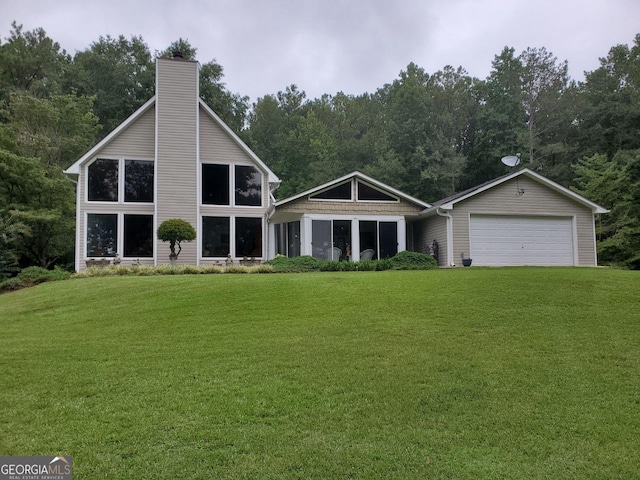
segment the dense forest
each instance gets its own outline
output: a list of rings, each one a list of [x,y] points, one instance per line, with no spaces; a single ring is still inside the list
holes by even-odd
[[[200,60],[200,95],[284,182],[278,192],[280,198],[358,170],[425,201],[432,201],[507,173],[499,158],[521,152],[522,164],[612,210],[597,222],[599,262],[640,269],[640,33],[630,45],[614,45],[595,71],[585,73],[585,81],[575,81],[568,76],[568,65],[543,47],[518,52],[507,46],[495,56],[487,79],[471,78],[463,68],[447,66],[431,74],[412,62],[394,79],[374,91],[351,96],[340,92],[310,99],[294,84],[251,104],[246,96],[228,91],[223,81],[223,68],[214,60]],[[151,52],[142,37],[100,37],[85,50],[71,56],[41,28],[28,32],[15,22],[9,36],[0,41],[0,279],[28,265],[68,267],[73,261],[75,185],[61,172],[154,95],[155,58],[178,49],[186,58],[197,59],[197,49],[181,38],[162,51]]]

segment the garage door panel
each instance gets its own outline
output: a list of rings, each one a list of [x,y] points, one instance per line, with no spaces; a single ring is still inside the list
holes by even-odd
[[[472,215],[470,219],[470,253],[475,265],[574,265],[574,258],[573,231],[571,218],[561,217],[544,217],[534,216],[526,217],[506,216]]]

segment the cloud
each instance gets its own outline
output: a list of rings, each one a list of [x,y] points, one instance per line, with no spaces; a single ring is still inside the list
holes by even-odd
[[[561,60],[569,60],[570,75],[581,81],[583,71],[598,68],[598,57],[605,56],[611,47],[620,43],[631,44],[639,29],[640,3],[635,0],[541,0],[534,2],[527,0],[398,0],[391,2],[384,0],[235,0],[155,0],[111,0],[107,2],[95,0],[23,0],[3,5],[3,19],[0,23],[0,36],[8,36],[11,19],[23,24],[26,30],[42,27],[70,53],[87,48],[102,35],[142,36],[152,51],[162,50],[181,36],[197,48],[199,60],[206,62],[215,58],[224,68],[226,85],[233,92],[248,95],[255,101],[259,96],[275,93],[294,83],[312,98],[341,91],[353,94],[372,92],[393,80],[412,61],[431,74],[447,65],[462,66],[473,76],[485,79],[491,68],[491,61],[506,46],[515,47],[517,54],[528,47],[545,47]]]

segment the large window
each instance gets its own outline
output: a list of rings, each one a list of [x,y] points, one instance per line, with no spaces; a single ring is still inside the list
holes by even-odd
[[[118,234],[117,223],[118,214],[87,214],[87,240],[86,257],[115,257],[117,250],[117,242]]]
[[[202,165],[202,203],[206,205],[222,205],[226,206],[231,204],[230,175],[230,165],[220,164],[210,164],[206,163]],[[236,165],[234,168],[234,174],[235,182],[233,192],[234,205],[241,206],[262,206],[262,175],[258,170],[251,166]]]
[[[125,160],[125,202],[143,202],[152,203],[154,199],[154,161],[130,160]]]
[[[359,234],[361,257],[366,250],[373,250],[373,259],[377,259],[390,258],[397,254],[398,249],[397,222],[359,221]]]
[[[202,222],[202,234],[203,238],[202,243],[202,257],[226,257],[230,252],[230,219],[227,217],[203,217]]]
[[[136,215],[124,214],[124,257],[136,257],[138,258],[153,257],[153,215]]]
[[[230,254],[235,257],[262,257],[262,218],[244,217],[235,217],[234,221],[235,225],[233,240],[230,234],[232,222],[230,217],[219,217],[203,216],[202,221],[203,230],[202,233],[202,257],[226,257]],[[233,244],[234,251],[230,251]]]
[[[88,168],[88,200],[92,201],[118,202],[118,171],[119,161],[111,159],[96,159]]]
[[[351,220],[312,220],[312,256],[320,259],[337,260],[348,260],[351,255]]]
[[[261,206],[262,202],[262,175],[253,166],[235,166],[235,205],[246,206]]]
[[[202,203],[212,205],[229,205],[230,201],[229,182],[229,165],[213,164],[202,164]]]
[[[238,217],[235,219],[236,227],[236,236],[235,240],[236,252],[236,257],[262,257],[262,218],[248,218]]]
[[[88,166],[87,197],[88,201],[111,202],[154,203],[154,162],[149,160],[132,160],[98,159]],[[123,194],[120,193],[119,180],[121,176],[124,183]],[[119,175],[120,169],[124,169],[124,175]]]

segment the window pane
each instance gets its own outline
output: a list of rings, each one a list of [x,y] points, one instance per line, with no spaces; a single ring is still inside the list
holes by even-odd
[[[153,257],[153,215],[124,215],[124,257]]]
[[[380,222],[379,225],[380,251],[380,258],[390,258],[397,254],[397,250],[398,246],[397,241],[397,222]]]
[[[300,221],[296,221],[294,222],[290,222],[287,224],[288,242],[288,257],[296,257],[300,256]]]
[[[236,246],[236,257],[262,257],[262,218],[248,218],[236,217],[236,236],[235,240]]]
[[[323,259],[330,258],[331,256],[331,221],[327,220],[312,220],[312,256],[316,258]]]
[[[322,199],[333,200],[351,200],[352,196],[352,185],[350,181],[316,194],[310,196],[310,198]]]
[[[254,167],[248,166],[235,166],[235,205],[252,206],[261,206],[262,203],[261,198],[262,176]]]
[[[230,252],[230,222],[228,217],[203,217],[203,226],[202,257],[226,257]]]
[[[118,160],[106,159],[98,159],[88,166],[88,201],[101,201],[118,202]]]
[[[351,255],[351,220],[333,220],[333,246],[340,249],[340,254],[339,258],[335,258],[337,255],[337,251],[334,251],[334,260],[348,260]]]
[[[359,221],[360,254],[362,258],[362,253],[366,250],[372,250],[375,252],[372,258],[374,259],[378,259],[377,236],[377,221]]]
[[[145,202],[152,203],[154,200],[154,161],[125,160],[125,202]]]
[[[87,214],[87,246],[86,257],[115,257],[117,250],[117,214]]]
[[[369,201],[395,202],[399,201],[397,199],[383,192],[363,183],[358,182],[358,200]]]
[[[229,182],[229,166],[217,164],[202,164],[202,203],[214,205],[229,205],[230,201]]]

